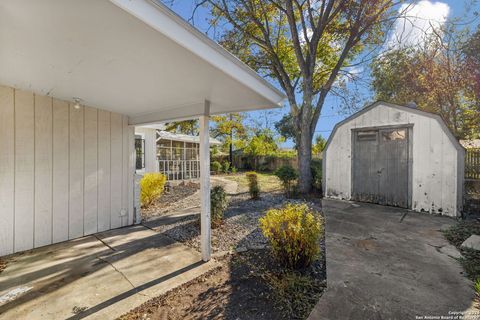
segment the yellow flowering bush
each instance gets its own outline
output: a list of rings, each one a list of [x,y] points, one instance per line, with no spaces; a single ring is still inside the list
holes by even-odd
[[[146,173],[140,181],[141,193],[141,203],[142,207],[146,207],[150,205],[154,201],[158,199],[164,190],[164,187],[167,179],[165,175],[160,173]]]
[[[310,208],[305,204],[288,204],[278,209],[270,209],[264,217],[260,218],[260,227],[265,237],[269,240],[275,257],[285,266],[296,269],[308,266],[319,257],[320,251],[320,238],[323,234],[324,230],[324,223],[320,213]]]

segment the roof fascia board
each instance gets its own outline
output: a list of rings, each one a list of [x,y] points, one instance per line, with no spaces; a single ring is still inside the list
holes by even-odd
[[[280,106],[286,98],[282,92],[269,83],[241,61],[218,44],[192,26],[164,5],[154,0],[109,0],[114,4],[129,13],[172,40],[238,81],[247,87],[269,100],[275,106]]]
[[[189,138],[183,137],[177,137],[173,136],[174,134],[170,133],[172,136],[164,136],[160,135],[160,137],[156,139],[157,142],[161,140],[168,140],[180,142],[195,143],[199,144],[199,140],[196,140],[194,136],[189,136]],[[214,138],[210,137],[209,139],[209,143],[212,145],[220,145],[223,143],[218,140]]]
[[[146,114],[142,114],[131,116],[129,118],[129,125],[143,125],[156,124],[174,121],[181,121],[195,119],[203,115],[204,106],[204,102],[199,102],[186,105],[177,106],[164,110]],[[210,115],[215,115],[231,113],[252,111],[256,110],[271,109],[271,105],[266,105],[264,106],[258,106],[250,110],[240,107],[221,112],[211,112]]]
[[[202,115],[202,111],[204,107],[204,102],[199,102],[197,103],[193,103],[189,105],[184,105],[169,109],[146,114],[143,114],[129,117],[129,125],[142,125],[165,122],[170,121],[181,121],[190,119],[197,118]]]

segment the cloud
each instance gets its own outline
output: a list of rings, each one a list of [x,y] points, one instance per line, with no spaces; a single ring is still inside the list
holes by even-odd
[[[349,66],[342,69],[334,84],[336,86],[338,86],[345,85],[362,77],[362,76],[364,72],[364,67],[355,65],[356,66]]]
[[[298,32],[299,34],[299,40],[301,45],[304,45],[306,42],[305,35],[302,28],[299,28]],[[310,40],[313,34],[313,30],[311,28],[307,28],[306,30],[306,34],[309,41]]]
[[[418,46],[423,44],[428,36],[432,34],[433,29],[437,29],[445,24],[446,21],[450,12],[450,8],[448,4],[437,1],[422,0],[417,3],[410,4],[408,3],[402,4],[398,13],[402,13],[402,17],[397,20],[387,45],[389,48],[396,47]]]

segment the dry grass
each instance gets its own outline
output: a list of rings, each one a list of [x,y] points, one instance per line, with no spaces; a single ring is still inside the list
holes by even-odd
[[[257,177],[259,185],[261,192],[265,192],[280,191],[282,190],[282,186],[280,181],[275,175],[268,173],[257,173]],[[226,179],[234,181],[238,183],[238,192],[248,192],[248,181],[245,173],[244,172],[240,173],[222,176]]]

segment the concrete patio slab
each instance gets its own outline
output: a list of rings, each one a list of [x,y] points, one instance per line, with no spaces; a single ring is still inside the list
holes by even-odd
[[[9,262],[6,269],[0,275],[0,297],[7,297],[0,305],[0,319],[114,319],[144,302],[194,278],[206,272],[215,266],[215,262],[203,263],[199,253],[143,226],[134,226],[101,233],[91,236],[38,249],[8,257]]]
[[[452,256],[452,250],[440,231],[455,223],[454,219],[411,212],[407,210],[368,204],[353,203],[344,201],[324,200],[323,207],[326,219],[326,243],[327,289],[308,319],[427,319],[428,317],[451,316],[451,312],[473,312],[472,305],[474,294],[472,282],[464,276],[462,267]],[[441,249],[448,246],[448,250]]]

